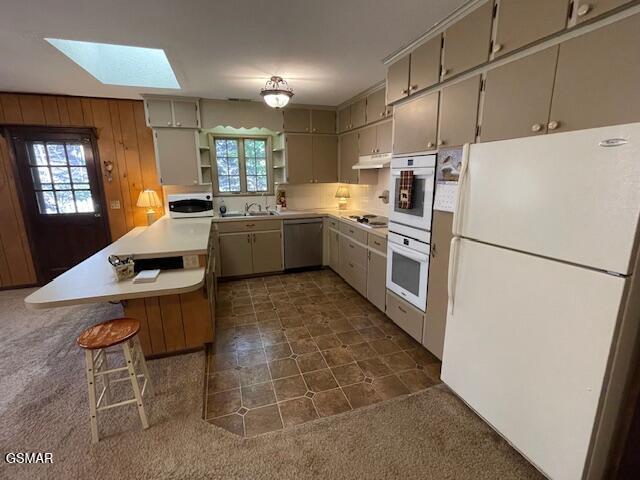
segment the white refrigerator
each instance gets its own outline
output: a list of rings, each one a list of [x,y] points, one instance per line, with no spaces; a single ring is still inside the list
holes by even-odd
[[[640,209],[640,123],[465,146],[453,231],[449,271],[449,300],[441,379],[465,402],[549,478],[558,479],[597,478],[604,463],[621,396],[621,385],[629,367],[630,338],[637,327],[637,318],[628,318],[629,288],[636,252],[636,238]]]

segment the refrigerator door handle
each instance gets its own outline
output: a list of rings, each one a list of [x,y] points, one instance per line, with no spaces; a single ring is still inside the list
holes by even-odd
[[[455,275],[457,271],[457,267],[456,263],[457,259],[457,246],[460,240],[459,237],[454,236],[451,241],[450,250],[448,270],[447,284],[448,294],[448,315],[453,315],[454,307],[455,294],[454,289],[456,280]]]
[[[465,181],[468,171],[470,144],[463,145],[462,162],[458,182],[458,187],[455,208],[453,213],[452,232],[454,236],[460,235],[460,226],[462,215],[461,211],[463,206]]]

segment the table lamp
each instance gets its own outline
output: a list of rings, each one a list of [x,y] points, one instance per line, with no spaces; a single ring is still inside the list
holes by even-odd
[[[137,202],[137,207],[147,208],[147,213],[146,211],[148,226],[155,222],[155,213],[154,208],[158,208],[162,206],[161,200],[155,191],[151,189],[146,189],[140,193]]]
[[[340,185],[337,190],[335,196],[337,198],[339,198],[339,202],[338,207],[341,210],[346,210],[347,208],[347,199],[350,198],[348,187],[343,185]]]

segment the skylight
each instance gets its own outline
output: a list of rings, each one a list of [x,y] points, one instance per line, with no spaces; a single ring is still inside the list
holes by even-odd
[[[173,89],[181,89],[164,50],[158,49],[61,39],[45,38],[45,40],[63,53],[97,79],[104,84],[126,86]]]

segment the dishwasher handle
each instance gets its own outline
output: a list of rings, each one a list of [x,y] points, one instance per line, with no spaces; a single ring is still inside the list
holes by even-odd
[[[300,219],[294,219],[282,220],[284,225],[309,224],[322,223],[324,219],[320,218],[302,218]]]

